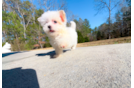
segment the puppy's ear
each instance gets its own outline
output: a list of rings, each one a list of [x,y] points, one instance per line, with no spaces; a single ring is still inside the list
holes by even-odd
[[[40,16],[38,19],[37,17],[38,22],[41,22],[42,21]]]
[[[40,17],[36,19],[38,20],[38,21],[41,25],[42,27],[44,24],[44,19],[43,21],[42,17]]]
[[[66,16],[64,10],[60,10],[59,12],[60,16],[62,22],[65,22]]]

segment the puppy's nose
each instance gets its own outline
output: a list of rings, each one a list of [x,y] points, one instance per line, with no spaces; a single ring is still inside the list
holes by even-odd
[[[48,28],[51,29],[51,26],[49,24]]]

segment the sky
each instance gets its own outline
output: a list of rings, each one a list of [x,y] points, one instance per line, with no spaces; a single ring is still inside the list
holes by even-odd
[[[104,23],[105,23],[108,17],[109,16],[108,11],[107,9],[101,11],[96,15],[94,15],[98,12],[95,8],[95,3],[97,3],[93,0],[66,0],[67,6],[67,10],[71,11],[73,14],[77,16],[77,20],[78,18],[82,18],[84,21],[84,19],[88,19],[90,24],[90,26],[92,29],[99,26]],[[114,20],[115,13],[118,11],[114,10],[113,10],[111,14],[113,16],[111,17],[114,21],[115,19]],[[35,0],[34,5],[35,3],[36,7],[39,7],[38,3],[36,1],[38,0]],[[106,0],[107,2],[109,1],[107,0]]]
[[[94,15],[98,12],[95,8],[95,1],[93,0],[67,0],[67,6],[68,10],[72,11],[73,13],[74,14],[83,19],[88,19],[90,24],[90,27],[93,28],[97,27],[104,23],[104,21],[105,23],[109,15],[108,12],[108,10],[104,9],[106,10],[103,10],[96,15]],[[112,17],[114,20],[114,15],[116,11],[114,9],[112,12]]]

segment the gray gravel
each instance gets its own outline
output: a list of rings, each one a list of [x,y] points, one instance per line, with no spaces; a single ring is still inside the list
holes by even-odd
[[[100,46],[82,47],[77,48],[76,50],[70,51],[66,51],[62,56],[55,59],[54,59],[50,57],[54,54],[54,50],[42,50],[25,52],[21,52],[2,57],[2,88],[131,88],[131,43],[127,43],[125,44],[104,45]]]

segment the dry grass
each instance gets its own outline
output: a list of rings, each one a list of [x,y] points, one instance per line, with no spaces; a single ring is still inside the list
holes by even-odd
[[[90,42],[82,43],[77,44],[77,47],[82,47],[91,46],[102,45],[113,44],[126,43],[131,43],[131,37],[122,37],[122,38],[108,39],[104,40],[94,41]]]
[[[129,37],[123,37],[119,38],[111,39],[102,40],[89,42],[83,43],[79,43],[78,42],[77,47],[82,47],[93,46],[102,45],[113,44],[126,43],[131,43],[131,36]],[[36,49],[37,50],[43,50],[46,49],[44,50],[53,49],[51,46],[50,48]]]

